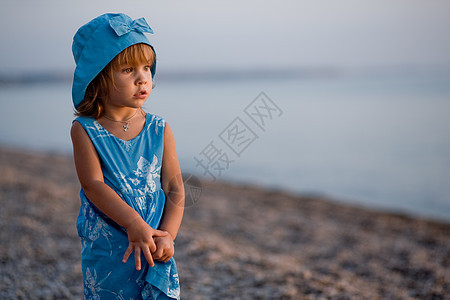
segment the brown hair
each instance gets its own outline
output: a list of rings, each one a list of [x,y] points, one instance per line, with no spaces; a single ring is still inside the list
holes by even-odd
[[[84,99],[76,109],[75,116],[91,116],[97,119],[103,115],[104,111],[104,103],[107,99],[109,89],[111,85],[115,87],[115,83],[113,79],[113,72],[119,70],[120,67],[124,65],[137,65],[143,63],[149,63],[152,67],[155,62],[156,57],[152,47],[146,44],[140,43],[128,47],[118,54],[88,85]]]

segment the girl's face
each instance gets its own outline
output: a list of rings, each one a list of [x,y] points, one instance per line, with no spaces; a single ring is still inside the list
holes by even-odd
[[[106,106],[110,105],[117,107],[121,107],[140,108],[147,100],[152,90],[152,82],[151,65],[146,63],[139,63],[135,65],[124,64],[112,72],[113,80],[116,84],[110,86]]]

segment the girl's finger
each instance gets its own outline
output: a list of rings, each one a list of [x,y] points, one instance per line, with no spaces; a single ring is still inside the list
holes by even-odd
[[[164,264],[167,260],[167,255],[162,255],[164,256],[160,257],[159,261],[162,262],[164,262]]]
[[[124,254],[122,261],[124,263],[126,263],[129,257],[133,251],[133,249],[132,245],[129,245],[125,253]]]
[[[151,253],[152,254],[153,254],[157,251],[157,247],[153,239],[148,242],[149,249]]]
[[[152,235],[152,236],[157,237],[163,237],[168,235],[169,233],[167,231],[157,230],[155,229]]]
[[[153,253],[152,257],[156,260],[161,261],[163,256],[163,249],[161,248],[159,248],[156,250],[157,251]]]
[[[135,260],[136,270],[140,270],[141,268],[141,251],[139,247],[138,247],[134,249],[135,251]]]
[[[152,268],[154,265],[153,259],[149,249],[147,248],[143,249],[144,255],[147,261]]]

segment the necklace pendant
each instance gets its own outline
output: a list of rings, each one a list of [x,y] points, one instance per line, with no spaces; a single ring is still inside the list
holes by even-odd
[[[129,126],[128,122],[127,124],[126,122],[123,126],[124,133],[125,132],[128,130]]]

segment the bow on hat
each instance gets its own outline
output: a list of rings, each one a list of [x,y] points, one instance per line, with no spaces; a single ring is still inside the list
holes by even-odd
[[[130,31],[134,31],[142,33],[146,32],[147,33],[153,33],[153,31],[147,23],[145,19],[143,18],[137,19],[133,21],[125,21],[124,22],[122,18],[112,18],[109,22],[110,25],[117,35],[120,36],[124,35],[130,32]]]

